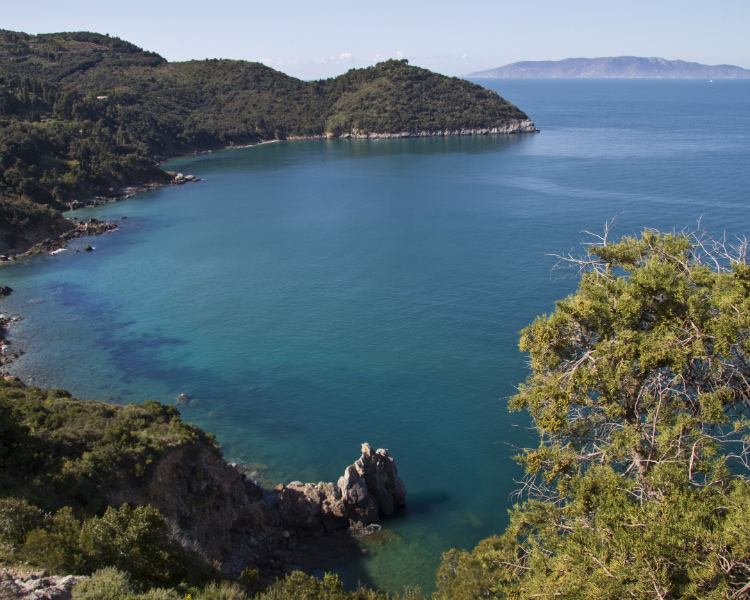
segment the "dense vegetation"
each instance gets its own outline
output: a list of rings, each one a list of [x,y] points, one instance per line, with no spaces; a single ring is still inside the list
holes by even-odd
[[[171,180],[157,165],[158,159],[194,151],[296,136],[322,136],[327,133],[429,131],[502,126],[527,116],[493,92],[460,79],[448,78],[394,59],[323,81],[303,82],[257,63],[227,60],[210,60],[173,63],[117,38],[86,32],[35,35],[0,30],[0,213],[9,212],[11,203],[15,214],[39,215],[37,204],[60,209],[73,199],[108,194],[124,185]]]
[[[0,380],[0,490],[11,489],[45,511],[53,511],[63,507],[72,507],[77,513],[100,514],[107,508],[106,492],[117,486],[128,486],[145,476],[154,459],[170,447],[190,442],[199,442],[213,448],[214,436],[182,421],[176,408],[148,400],[141,405],[120,406],[74,399],[65,390],[26,388],[19,382]]]
[[[198,554],[182,546],[158,511],[150,507],[108,507],[107,494],[120,487],[133,485],[146,476],[154,462],[167,448],[195,442],[214,449],[214,437],[180,420],[177,408],[152,401],[122,407],[74,399],[64,390],[43,390],[25,387],[17,381],[0,381],[0,544],[11,559],[29,561],[55,572],[88,573],[100,567],[113,566],[123,569],[143,583],[159,585],[204,581],[214,576],[214,567]]]
[[[580,270],[579,290],[522,332],[521,349],[530,352],[532,373],[511,402],[511,409],[529,411],[540,437],[540,447],[524,451],[517,459],[527,468],[523,502],[511,510],[511,523],[504,535],[484,541],[472,552],[449,552],[439,574],[437,598],[645,598],[738,599],[750,596],[750,461],[750,268],[746,263],[747,241],[733,248],[697,233],[668,235],[647,231],[640,237],[613,243],[603,237],[584,258],[562,257]]]

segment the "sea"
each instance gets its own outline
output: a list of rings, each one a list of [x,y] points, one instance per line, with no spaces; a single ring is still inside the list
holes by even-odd
[[[278,142],[196,155],[170,161],[164,168],[200,177],[200,182],[163,188],[99,207],[76,211],[69,216],[118,220],[118,231],[75,241],[67,251],[1,266],[0,282],[15,291],[0,303],[4,315],[22,318],[10,326],[11,349],[25,351],[7,370],[34,385],[69,389],[75,396],[124,404],[152,399],[174,404],[182,393],[190,396],[179,408],[184,419],[218,435],[226,460],[251,465],[262,484],[334,481],[359,457],[362,442],[388,449],[408,490],[406,509],[384,522],[384,533],[363,542],[362,551],[326,566],[351,586],[360,584],[400,593],[406,584],[431,592],[443,551],[473,548],[481,539],[504,531],[523,473],[512,456],[539,443],[526,414],[508,411],[507,401],[528,374],[527,357],[518,350],[519,331],[576,289],[575,272],[557,267],[559,255],[583,253],[610,221],[613,240],[654,228],[664,231],[702,230],[730,240],[750,234],[750,80],[536,80],[476,79],[523,109],[541,130],[538,134],[384,140],[333,140]]]

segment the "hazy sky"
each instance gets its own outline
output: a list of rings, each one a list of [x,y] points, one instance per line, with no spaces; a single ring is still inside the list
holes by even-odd
[[[387,58],[408,58],[410,63],[449,75],[462,75],[523,60],[556,60],[565,58],[631,55],[750,67],[750,0],[630,0],[626,2],[607,0],[429,0],[363,2],[334,0],[303,1],[211,0],[130,0],[122,3],[103,0],[38,0],[25,3],[9,0],[0,0],[0,28],[33,33],[86,30],[117,36],[174,61],[209,58],[227,58],[257,61],[306,80],[334,76],[351,68],[367,66]]]

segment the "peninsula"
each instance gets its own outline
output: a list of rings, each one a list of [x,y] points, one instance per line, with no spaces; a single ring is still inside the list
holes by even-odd
[[[60,213],[78,201],[97,196],[115,196],[121,188],[138,184],[169,184],[175,177],[157,167],[166,158],[198,151],[242,146],[270,140],[461,135],[537,132],[527,115],[492,91],[458,78],[449,78],[408,64],[407,60],[388,60],[366,69],[354,69],[338,77],[319,81],[301,81],[255,62],[217,59],[171,63],[160,56],[115,37],[85,32],[34,35],[0,29],[0,254],[13,254],[74,227]]]
[[[665,78],[676,79],[699,78],[708,79],[731,78],[750,78],[750,70],[730,65],[711,66],[679,60],[667,60],[655,57],[647,58],[627,56],[598,58],[573,58],[557,61],[528,61],[518,62],[492,69],[471,73],[465,77],[472,78]]]

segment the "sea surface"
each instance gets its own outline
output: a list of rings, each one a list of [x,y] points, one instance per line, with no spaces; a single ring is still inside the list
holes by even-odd
[[[408,490],[407,509],[385,523],[389,533],[366,546],[367,552],[332,566],[351,585],[361,583],[397,592],[409,584],[431,591],[441,553],[452,547],[470,549],[480,540],[504,529],[521,470],[511,459],[518,447],[538,445],[525,414],[508,412],[507,399],[527,374],[526,358],[517,350],[519,331],[576,288],[568,271],[553,270],[557,254],[578,251],[613,218],[613,236],[636,235],[646,227],[667,230],[702,227],[713,235],[750,235],[750,81],[584,80],[482,80],[477,80],[526,110],[542,133],[514,136],[387,140],[278,142],[172,160],[165,168],[203,178],[200,182],[162,189],[94,209],[76,211],[75,216],[119,220],[120,231],[74,242],[73,250],[1,267],[0,282],[15,289],[0,305],[4,314],[22,317],[9,332],[14,346],[27,352],[8,369],[37,386],[66,388],[80,397],[124,403],[153,399],[172,404],[182,392],[193,399],[180,409],[185,419],[219,435],[226,459],[254,465],[262,482],[335,481],[360,454],[360,443],[389,448]],[[87,243],[94,252],[74,252]]]

